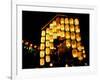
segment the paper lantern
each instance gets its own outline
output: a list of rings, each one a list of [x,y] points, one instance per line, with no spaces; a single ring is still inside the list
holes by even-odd
[[[63,32],[64,30],[64,25],[61,25],[61,28],[60,28]]]
[[[68,18],[65,18],[65,24],[69,24],[69,22]]]
[[[65,37],[65,35],[64,31],[61,31],[60,34],[61,37]]]
[[[79,19],[77,18],[75,18],[74,23],[75,21],[75,25],[79,25]]]
[[[69,25],[65,25],[65,31],[69,31]]]
[[[71,19],[70,17],[69,22],[70,25],[74,24],[74,21],[72,17]]]
[[[69,48],[70,48],[71,45],[70,40],[66,40],[66,47]]]
[[[76,39],[77,41],[81,41],[81,38],[80,33],[77,33],[76,35]]]
[[[40,65],[43,66],[44,64],[44,59],[40,59]]]
[[[46,56],[46,62],[50,62],[50,56]]]
[[[50,35],[48,34],[46,34],[46,40],[49,40],[50,39]]]
[[[85,54],[85,50],[83,50],[84,55]]]
[[[44,51],[40,51],[40,56],[41,58],[45,56],[45,55]]]
[[[61,22],[59,23],[64,24],[64,18],[61,18],[60,22],[61,20]]]
[[[53,39],[56,39],[57,37],[57,33],[53,33]]]
[[[72,48],[76,48],[76,41],[74,39],[71,44],[72,44]]]
[[[46,33],[49,33],[50,29],[51,28],[47,28],[46,31]]]
[[[83,59],[83,57],[81,56],[77,58],[79,59],[78,60],[82,61]]]
[[[73,32],[74,32],[74,25],[70,25],[70,31]]]
[[[55,20],[52,22],[53,26],[56,26],[56,20]]]
[[[83,54],[83,58],[86,58],[86,54]]]
[[[77,49],[73,49],[72,51],[72,55],[74,58],[78,57]]]
[[[45,42],[45,37],[41,37],[41,42]]]
[[[79,26],[75,26],[75,31],[76,33],[80,33],[80,27]]]
[[[48,41],[46,41],[46,47],[50,47],[50,42]]]
[[[65,38],[66,36],[66,39],[70,39],[70,32],[67,31],[66,34]]]
[[[50,54],[50,48],[46,48],[46,55]]]
[[[54,47],[53,43],[50,43],[50,49],[54,49]]]
[[[50,42],[53,42],[54,38],[53,40],[53,35],[51,35],[49,39]]]
[[[73,32],[71,32],[71,40],[75,40],[75,33]]]
[[[45,47],[44,43],[41,43],[40,46],[40,50],[43,50]]]
[[[45,36],[45,31],[43,30],[41,35],[44,36]]]

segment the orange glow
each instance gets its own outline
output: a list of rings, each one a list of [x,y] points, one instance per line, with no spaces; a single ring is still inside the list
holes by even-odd
[[[77,41],[81,41],[81,37],[79,33],[76,34],[76,39]]]
[[[49,40],[50,39],[50,35],[48,34],[46,34],[46,40]]]
[[[69,31],[69,25],[65,25],[65,31]]]
[[[75,40],[75,33],[73,31],[71,34],[71,39],[74,40]]]
[[[70,40],[66,40],[66,46],[68,49],[71,45]]]
[[[64,25],[61,25],[61,29],[63,32],[64,28]]]
[[[53,43],[50,43],[50,49],[54,49],[54,47]]]
[[[50,62],[50,56],[46,56],[46,62]]]
[[[65,24],[68,24],[69,22],[68,18],[65,18]]]
[[[61,18],[61,24],[64,24],[64,18]]]
[[[68,39],[70,38],[70,32],[66,32],[66,37],[65,35],[66,39]]]
[[[77,17],[75,20],[75,25],[79,25],[79,19]]]
[[[40,51],[40,56],[41,58],[44,57],[44,51]]]
[[[56,39],[57,37],[57,33],[53,33],[53,39]]]
[[[45,47],[46,46],[42,43],[41,42],[40,49],[41,50],[43,50]]]
[[[74,25],[70,25],[70,31],[73,32],[74,32]]]
[[[74,39],[72,42],[72,48],[76,48],[76,41]]]
[[[49,47],[50,45],[49,41],[46,41],[46,47]]]
[[[75,26],[75,29],[76,33],[80,33],[80,27],[79,26]]]
[[[45,31],[43,30],[41,35],[44,36],[45,36]]]
[[[77,49],[73,49],[72,52],[73,57],[76,58],[78,56]]]
[[[46,55],[50,54],[50,48],[46,48]]]
[[[69,22],[70,25],[74,24],[74,21],[72,17],[71,19],[70,17]]]
[[[44,64],[44,59],[40,59],[40,65],[43,66]]]
[[[41,42],[45,42],[45,37],[41,37]]]

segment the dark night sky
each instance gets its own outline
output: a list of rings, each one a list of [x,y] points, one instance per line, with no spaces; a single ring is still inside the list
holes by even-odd
[[[52,18],[58,14],[63,14],[69,17],[74,17],[72,18],[78,17],[80,20],[80,25],[82,40],[82,42],[84,45],[87,53],[89,53],[89,14],[85,14],[81,13],[83,14],[79,13],[81,14],[77,13],[79,14],[73,13],[60,13],[56,12],[58,13],[54,12],[42,12],[28,11],[22,11],[22,23],[23,21],[22,26],[22,28],[23,32],[22,30],[23,40],[28,40],[32,42],[33,42],[33,44],[39,45],[40,43],[41,29],[44,25],[48,23]]]

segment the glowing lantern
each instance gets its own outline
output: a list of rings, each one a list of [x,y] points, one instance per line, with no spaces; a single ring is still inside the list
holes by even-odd
[[[53,30],[53,24],[52,23],[49,25],[51,30],[52,28]]]
[[[49,40],[50,39],[50,35],[48,34],[46,34],[46,40]]]
[[[50,42],[53,42],[53,35],[51,35],[49,39]]]
[[[46,46],[42,43],[41,42],[40,49],[41,50],[43,50],[45,47]]]
[[[50,29],[48,27],[46,30],[46,33],[49,33]]]
[[[50,54],[50,48],[46,48],[46,55]]]
[[[53,39],[56,39],[57,37],[57,33],[54,33],[53,35]]]
[[[66,39],[68,39],[70,38],[70,32],[66,32],[66,37],[65,35]]]
[[[66,40],[66,46],[68,49],[71,45],[70,40]]]
[[[45,42],[45,37],[41,37],[41,42]]]
[[[61,18],[61,24],[64,24],[64,18]]]
[[[53,43],[50,43],[50,49],[54,49],[54,47]]]
[[[59,24],[57,24],[57,29],[59,30],[61,25]]]
[[[81,41],[81,37],[79,33],[76,34],[76,39],[77,41]]]
[[[65,25],[65,31],[69,31],[69,25]]]
[[[44,64],[44,59],[40,59],[40,65],[43,66]]]
[[[55,27],[53,27],[52,31],[54,34],[57,30],[57,28]]]
[[[73,31],[71,34],[71,39],[74,40],[75,40],[75,33]]]
[[[77,42],[77,49],[80,45],[81,47],[81,42]]]
[[[77,58],[79,59],[78,60],[82,61],[83,59],[83,57],[81,56]]]
[[[66,36],[65,35],[64,31],[61,31],[60,36],[62,37]]]
[[[83,50],[84,55],[85,54],[85,50]]]
[[[56,21],[55,20],[52,22],[53,26],[56,26]]]
[[[49,41],[46,41],[46,47],[49,47],[50,45]]]
[[[74,32],[74,25],[70,25],[70,31],[73,32]]]
[[[65,24],[68,24],[69,22],[68,18],[65,18]]]
[[[83,54],[83,58],[86,58],[86,54]]]
[[[72,48],[76,48],[76,41],[72,41]]]
[[[62,24],[60,29],[63,31],[64,29],[64,24],[63,26]]]
[[[79,19],[77,18],[73,21],[75,21],[75,25],[79,25]]]
[[[53,33],[54,29],[50,29],[49,31],[49,35],[53,35]]]
[[[72,17],[71,19],[70,17],[69,22],[70,25],[74,24],[74,21]]]
[[[75,26],[75,29],[76,33],[80,33],[80,29],[79,26]]]
[[[40,51],[40,56],[41,58],[44,57],[44,51]]]
[[[82,51],[82,46],[81,45],[76,48],[80,51]]]
[[[45,36],[45,31],[43,29],[42,34],[42,36]]]
[[[50,56],[46,56],[46,62],[50,62]]]
[[[72,52],[73,57],[76,58],[78,56],[77,49],[73,49]]]

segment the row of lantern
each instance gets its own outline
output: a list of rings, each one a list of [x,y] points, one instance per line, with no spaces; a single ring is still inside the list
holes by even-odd
[[[66,24],[64,28],[64,25],[59,25],[61,26],[57,25],[59,26],[53,26],[52,28],[47,28],[45,32],[45,30],[43,30],[41,36],[45,36],[46,34],[53,35],[55,33],[62,32],[66,32],[64,31],[68,32],[71,32],[80,33],[80,27],[78,26],[70,25],[72,26],[67,25]],[[59,27],[59,30],[58,28]]]
[[[77,18],[55,18],[57,19],[53,21],[52,24],[52,25],[56,25],[60,23],[61,24],[66,24],[75,25],[79,25],[79,19]]]

